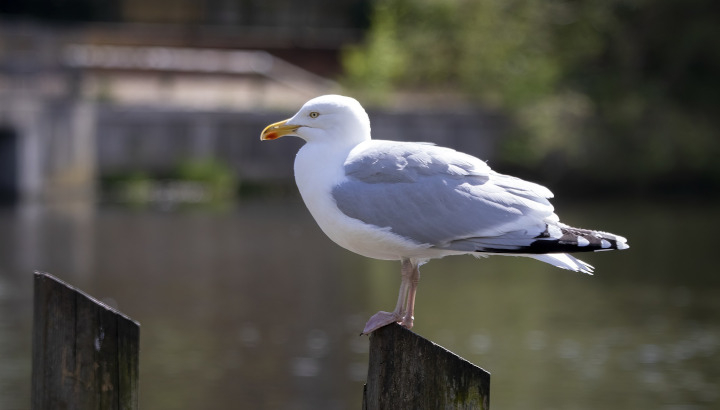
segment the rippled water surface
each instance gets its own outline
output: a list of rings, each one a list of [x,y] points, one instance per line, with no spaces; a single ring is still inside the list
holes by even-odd
[[[324,237],[301,204],[294,201],[252,201],[222,210],[141,210],[71,206],[55,209],[34,206],[0,211],[0,409],[29,409],[33,269],[47,271],[116,307],[141,323],[140,407],[146,409],[359,409],[366,370],[368,338],[358,336],[366,319],[376,311],[393,309],[399,283],[399,263],[368,260],[343,250]],[[715,256],[720,220],[719,203],[647,203],[569,203],[556,206],[564,222],[627,235],[632,248],[628,251],[582,255],[597,268],[594,276],[571,273],[530,259],[500,257],[478,260],[471,257],[447,258],[424,265],[418,295],[415,331],[491,372],[491,405],[495,409],[720,409],[720,277]]]

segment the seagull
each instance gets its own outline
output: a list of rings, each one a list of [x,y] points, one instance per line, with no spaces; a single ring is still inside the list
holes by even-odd
[[[594,268],[567,253],[629,248],[624,237],[605,232],[570,227],[560,221],[548,199],[554,197],[550,190],[540,185],[493,171],[484,161],[462,152],[428,143],[372,140],[369,116],[357,100],[341,95],[325,95],[310,100],[291,118],[268,125],[261,133],[261,140],[273,140],[287,135],[299,137],[306,142],[297,153],[294,166],[296,184],[306,206],[323,232],[337,244],[362,256],[383,260],[401,261],[401,282],[397,304],[392,312],[380,311],[369,319],[362,334],[368,334],[391,323],[399,323],[408,329],[413,327],[415,298],[420,276],[419,267],[430,260],[452,255],[470,254],[479,257],[502,255],[530,257],[564,269],[591,274]]]

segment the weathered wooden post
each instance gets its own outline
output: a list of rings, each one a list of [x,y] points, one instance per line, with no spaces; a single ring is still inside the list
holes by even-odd
[[[363,410],[434,409],[489,409],[490,374],[472,363],[396,324],[375,330],[370,336],[370,353],[367,383],[363,395]]]
[[[138,410],[139,324],[126,316],[46,273],[36,272],[34,280],[34,309],[32,383],[32,410],[57,409],[119,409]]]

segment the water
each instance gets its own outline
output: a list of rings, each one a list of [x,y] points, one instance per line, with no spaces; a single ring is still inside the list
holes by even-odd
[[[368,339],[358,336],[366,319],[376,311],[393,309],[399,283],[399,263],[368,260],[343,250],[324,237],[300,202],[278,200],[245,202],[229,209],[168,211],[68,206],[58,209],[34,207],[0,210],[0,409],[29,409],[33,269],[48,271],[116,307],[141,323],[140,408],[152,409],[246,408],[269,409],[359,409],[366,370]],[[494,409],[712,409],[720,407],[720,280],[714,257],[720,218],[718,203],[646,203],[569,203],[556,206],[564,222],[626,234],[632,247],[629,251],[583,255],[582,259],[596,266],[596,276],[571,273],[529,259],[502,257],[479,260],[469,257],[447,258],[424,266],[418,294],[415,331],[492,372],[491,402]]]

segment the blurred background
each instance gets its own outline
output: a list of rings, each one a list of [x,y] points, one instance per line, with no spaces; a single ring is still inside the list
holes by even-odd
[[[301,142],[293,139],[261,143],[258,135],[265,125],[291,116],[307,99],[331,92],[354,96],[369,110],[374,138],[438,142],[483,158],[495,169],[547,185],[557,194],[556,209],[566,223],[626,235],[632,247],[628,251],[581,256],[596,267],[596,276],[575,275],[531,260],[498,257],[480,261],[465,256],[426,264],[418,295],[415,331],[491,372],[493,409],[715,409],[720,407],[720,277],[713,256],[720,221],[720,5],[708,0],[584,0],[568,1],[350,0],[297,2],[274,0],[3,0],[0,11],[0,409],[27,409],[30,404],[32,271],[49,271],[141,322],[140,407],[152,409],[242,408],[273,409],[359,409],[367,362],[368,338],[357,336],[370,314],[394,306],[400,264],[366,259],[339,248],[323,235],[301,203],[292,178],[292,162]]]

